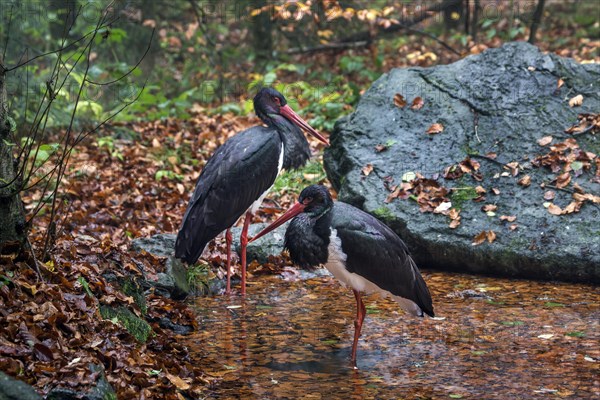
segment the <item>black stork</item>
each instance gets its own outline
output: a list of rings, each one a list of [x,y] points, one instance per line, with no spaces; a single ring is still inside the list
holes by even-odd
[[[434,316],[432,301],[428,288],[409,252],[404,242],[387,226],[372,216],[361,210],[342,202],[334,202],[325,186],[313,185],[304,189],[301,193],[298,202],[283,215],[250,240],[255,240],[293,218],[286,231],[284,245],[288,250],[293,262],[302,267],[324,264],[329,271],[345,286],[350,286],[353,290],[357,306],[354,337],[351,356],[352,367],[356,368],[356,357],[357,345],[366,312],[360,292],[378,292],[385,296],[389,295],[405,310],[415,316],[423,317],[424,313],[432,317]]]
[[[296,169],[302,167],[310,157],[310,147],[300,128],[305,130],[327,145],[327,140],[292,110],[287,104],[285,97],[274,88],[262,88],[253,99],[255,113],[268,126],[256,126],[240,132],[221,145],[207,162],[200,175],[184,216],[175,244],[175,256],[190,264],[196,262],[209,242],[226,229],[227,257],[227,284],[226,293],[230,292],[230,257],[232,238],[230,227],[245,213],[246,215],[241,235],[241,293],[245,296],[247,230],[253,215],[257,210],[282,169]]]

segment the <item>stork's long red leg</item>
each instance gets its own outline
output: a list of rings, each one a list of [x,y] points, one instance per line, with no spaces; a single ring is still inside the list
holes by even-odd
[[[231,253],[232,235],[230,229],[227,229],[225,237],[226,237],[227,257],[227,262],[226,266],[227,270],[227,277],[226,294],[230,294],[230,289],[231,289],[230,285],[231,275]]]
[[[246,292],[246,269],[247,265],[246,254],[246,250],[248,242],[247,234],[249,225],[252,219],[253,215],[249,210],[245,215],[245,219],[242,231],[240,240],[241,244],[241,259],[242,269],[241,273],[242,277],[241,288],[241,294],[244,296]]]
[[[358,340],[361,334],[361,330],[362,326],[366,313],[366,309],[364,304],[362,300],[360,292],[356,290],[353,290],[357,305],[357,310],[356,319],[354,323],[355,327],[355,331],[353,343],[351,357],[351,361],[352,365],[356,370],[356,357]]]

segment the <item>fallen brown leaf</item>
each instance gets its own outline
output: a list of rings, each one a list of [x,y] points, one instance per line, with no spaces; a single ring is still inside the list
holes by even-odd
[[[442,124],[438,123],[433,123],[428,129],[426,133],[431,135],[440,133],[444,131],[444,127]]]
[[[181,378],[175,375],[173,375],[167,372],[166,375],[167,378],[177,389],[182,390],[188,390],[191,386]]]
[[[572,107],[581,106],[583,103],[584,98],[583,97],[581,94],[575,96],[569,100],[569,106]]]
[[[548,206],[548,212],[549,212],[553,215],[560,215],[563,213],[562,209],[558,206],[552,203]]]
[[[531,177],[528,175],[524,175],[518,182],[518,184],[524,187],[526,187],[530,186],[531,182]]]
[[[554,199],[556,194],[554,191],[550,190],[549,190],[544,193],[544,199],[550,201]]]
[[[420,97],[416,97],[413,101],[410,109],[417,110],[421,109],[424,105],[423,99]]]
[[[407,103],[403,96],[399,93],[395,95],[393,101],[394,99],[394,105],[395,105],[399,108],[403,108],[405,107]]]
[[[373,170],[373,166],[372,164],[368,164],[364,166],[361,171],[362,171],[363,175],[368,176]]]
[[[378,153],[387,150],[388,148],[387,146],[382,144],[379,144],[375,146],[375,152]]]
[[[517,217],[515,216],[510,216],[502,215],[501,217],[500,215],[500,220],[504,221],[513,222],[515,221]]]
[[[485,242],[487,235],[486,231],[482,231],[478,234],[477,234],[473,240],[472,245],[474,246],[482,244],[484,242]]]
[[[482,212],[483,211],[486,212],[492,211],[496,211],[498,207],[497,205],[493,204],[487,204],[481,207]]]
[[[551,143],[553,139],[553,137],[551,136],[545,136],[541,138],[536,142],[541,146],[545,146]]]
[[[556,185],[558,188],[562,188],[567,187],[571,180],[571,176],[569,172],[566,172],[556,177]]]

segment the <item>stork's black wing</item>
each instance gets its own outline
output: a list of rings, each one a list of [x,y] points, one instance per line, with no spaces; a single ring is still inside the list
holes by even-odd
[[[337,230],[337,234],[342,243],[342,249],[347,256],[346,265],[347,270],[361,276],[374,283],[382,289],[386,290],[393,294],[414,301],[427,315],[434,316],[431,296],[425,282],[411,257],[405,244],[390,228],[372,216],[350,205],[337,201],[333,209],[332,228]]]
[[[235,223],[263,193],[271,187],[277,177],[279,157],[282,150],[282,143],[276,130],[267,127],[257,126],[239,133],[223,144],[208,161],[198,179],[196,187],[184,216],[182,225],[177,237],[175,248],[175,256],[189,263],[193,263],[199,258],[208,242]]]

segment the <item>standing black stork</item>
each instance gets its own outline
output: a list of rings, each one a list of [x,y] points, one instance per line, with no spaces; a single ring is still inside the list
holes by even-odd
[[[283,215],[250,240],[255,240],[278,227],[290,219],[294,218],[286,230],[284,246],[288,249],[293,262],[302,267],[323,264],[343,285],[352,287],[357,305],[357,310],[351,359],[352,365],[356,369],[356,357],[357,345],[366,312],[361,296],[361,292],[378,292],[385,296],[390,295],[405,310],[415,316],[434,315],[431,297],[427,286],[403,241],[388,227],[372,216],[350,205],[340,202],[334,202],[325,186],[313,185],[304,189],[301,193],[298,202]]]
[[[296,169],[303,166],[310,157],[310,147],[300,128],[304,129],[328,146],[327,140],[292,110],[281,93],[271,88],[262,88],[253,99],[255,113],[267,126],[256,126],[240,132],[220,146],[207,162],[200,175],[184,216],[175,244],[175,256],[190,264],[195,263],[202,253],[207,243],[226,229],[227,255],[227,288],[225,292],[230,293],[230,256],[232,239],[230,228],[245,212],[246,216],[241,235],[241,253],[242,275],[241,292],[245,296],[247,230],[253,215],[257,210],[282,169]]]

